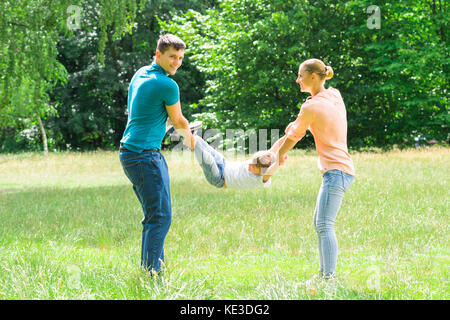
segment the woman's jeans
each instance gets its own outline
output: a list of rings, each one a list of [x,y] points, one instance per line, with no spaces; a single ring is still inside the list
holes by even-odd
[[[354,176],[345,173],[339,170],[331,170],[324,173],[321,187],[318,194],[314,216],[314,223],[318,237],[319,252],[320,258],[320,274],[327,278],[332,277],[336,271],[336,267],[338,246],[334,228],[334,223],[345,193],[353,182]]]
[[[171,207],[170,184],[167,164],[162,154],[158,151],[145,151],[141,153],[136,153],[131,152],[120,152],[119,156],[124,172],[133,185],[133,189],[142,206],[144,217],[142,221],[143,226],[141,248],[141,265],[149,271],[159,272],[161,269],[161,262],[164,263],[164,252],[163,248],[165,239],[171,224]]]
[[[217,151],[201,138],[196,135],[196,142],[194,150],[195,156],[203,171],[206,179],[210,184],[216,187],[221,188],[225,185],[224,175],[225,159],[222,154]]]

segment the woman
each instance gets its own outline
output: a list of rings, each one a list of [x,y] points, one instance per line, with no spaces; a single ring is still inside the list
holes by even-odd
[[[285,132],[285,136],[275,143],[271,149],[272,153],[278,151],[279,165],[283,164],[286,158],[286,153],[295,146],[298,141],[305,136],[307,128],[313,134],[317,152],[319,156],[318,166],[323,176],[322,184],[318,194],[314,216],[314,223],[318,237],[318,241],[320,260],[320,266],[319,275],[327,279],[335,277],[337,257],[337,241],[334,229],[334,223],[345,193],[352,183],[354,179],[355,172],[352,160],[348,152],[347,143],[347,130],[346,109],[340,93],[337,89],[330,87],[326,89],[324,85],[325,81],[333,77],[333,69],[317,59],[310,59],[303,62],[300,66],[296,82],[300,85],[301,92],[307,92],[311,94],[302,106],[297,119],[288,125]]]

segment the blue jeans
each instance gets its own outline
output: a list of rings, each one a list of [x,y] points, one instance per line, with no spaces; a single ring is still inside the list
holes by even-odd
[[[170,184],[167,164],[162,154],[158,151],[145,151],[141,153],[129,152],[120,152],[119,156],[124,172],[133,185],[133,189],[142,206],[144,217],[142,221],[143,228],[141,246],[141,265],[150,271],[160,272],[161,268],[161,262],[164,262],[164,252],[163,248],[165,239],[171,224],[172,215],[171,210]]]
[[[336,271],[337,256],[338,246],[334,228],[334,223],[341,205],[345,193],[353,182],[354,176],[345,173],[339,170],[331,170],[324,173],[321,187],[318,194],[314,216],[314,225],[317,231],[320,260],[320,274],[327,278],[332,277]]]
[[[223,155],[217,151],[201,138],[196,135],[196,142],[194,150],[194,154],[204,173],[206,180],[212,185],[219,188],[223,187],[225,183],[224,174],[224,169],[226,161]]]

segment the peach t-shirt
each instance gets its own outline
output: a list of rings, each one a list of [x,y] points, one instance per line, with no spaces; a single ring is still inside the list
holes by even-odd
[[[329,87],[329,88],[313,96],[307,98],[306,102],[302,105],[297,119],[286,128],[286,137],[297,142],[305,136],[307,128],[313,134],[317,152],[319,156],[318,165],[322,173],[335,169],[340,170],[351,175],[355,175],[355,169],[347,147],[347,129],[346,108],[340,93],[336,88]]]

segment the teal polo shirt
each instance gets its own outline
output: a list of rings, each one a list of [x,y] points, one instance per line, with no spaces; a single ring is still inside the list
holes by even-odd
[[[163,68],[154,62],[152,65],[143,67],[136,72],[131,81],[128,92],[128,119],[126,128],[121,141],[124,147],[132,151],[140,153],[145,149],[160,149],[162,141],[165,135],[166,123],[168,115],[165,107],[173,105],[179,101],[179,88],[177,84],[173,79],[169,78]]]

